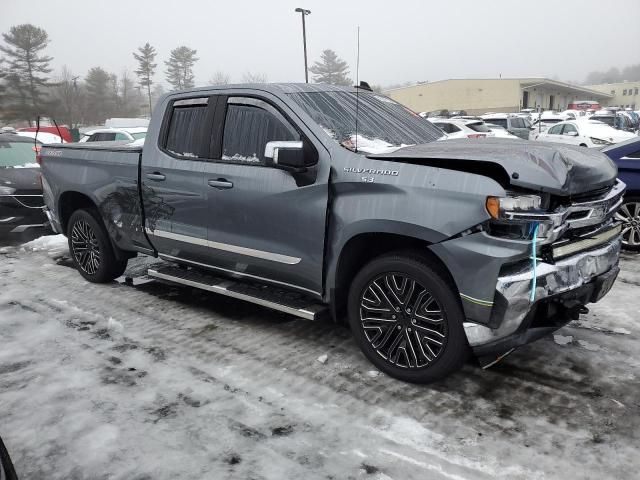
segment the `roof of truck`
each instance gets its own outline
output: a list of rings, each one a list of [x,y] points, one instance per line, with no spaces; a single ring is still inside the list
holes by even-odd
[[[285,83],[251,83],[247,84],[214,85],[196,88],[185,91],[172,92],[169,95],[203,91],[234,89],[255,89],[267,91],[277,94],[302,93],[324,92],[331,91],[343,91],[350,92],[371,93],[367,90],[362,88],[357,89],[353,86],[339,86],[327,84]]]

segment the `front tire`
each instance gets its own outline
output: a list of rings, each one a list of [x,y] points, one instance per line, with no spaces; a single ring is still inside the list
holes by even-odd
[[[463,328],[464,315],[454,287],[444,271],[424,257],[408,253],[396,253],[378,257],[365,266],[354,278],[349,294],[348,305],[349,323],[355,339],[365,355],[377,368],[395,378],[412,383],[426,383],[438,380],[456,371],[462,367],[469,354],[469,348]]]
[[[636,196],[630,196],[624,198],[621,206],[615,216],[619,220],[623,221],[622,232],[622,248],[629,251],[640,252],[640,197]]]
[[[94,283],[107,283],[123,274],[127,265],[127,259],[119,260],[116,256],[108,234],[101,219],[96,211],[92,209],[79,209],[72,214],[68,224],[67,235],[70,254],[76,268],[85,279]]]

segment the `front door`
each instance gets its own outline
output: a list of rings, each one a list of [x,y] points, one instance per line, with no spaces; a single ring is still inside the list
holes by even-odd
[[[142,192],[145,217],[145,229],[154,248],[161,254],[173,259],[183,259],[191,261],[202,262],[206,260],[209,252],[207,246],[208,210],[204,188],[204,162],[208,156],[213,108],[209,103],[208,97],[175,100],[168,104],[158,144],[147,143],[143,151],[141,172]]]
[[[249,96],[244,89],[242,95],[229,94],[219,97],[215,124],[219,123],[218,148],[213,151],[214,159],[206,163],[204,174],[205,193],[208,203],[210,262],[215,267],[249,278],[258,278],[320,295],[322,291],[322,284],[326,215],[328,198],[329,156],[325,149],[301,123],[292,123],[293,114],[280,100],[264,93]],[[266,143],[272,141],[294,141],[303,140],[306,158],[314,159],[318,162],[305,173],[294,173],[275,167],[264,155]]]

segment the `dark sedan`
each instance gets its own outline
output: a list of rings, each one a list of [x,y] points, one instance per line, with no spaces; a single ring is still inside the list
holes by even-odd
[[[618,176],[627,186],[627,188],[623,202],[618,214],[618,218],[624,222],[623,230],[622,234],[623,238],[623,247],[629,250],[636,251],[640,251],[640,137],[637,137],[605,148],[601,151],[609,156],[618,166]]]
[[[42,190],[39,175],[39,166],[36,161],[36,148],[33,139],[8,133],[0,134],[0,244],[14,243],[31,239],[36,235],[40,235],[47,232],[48,222],[43,210]]]

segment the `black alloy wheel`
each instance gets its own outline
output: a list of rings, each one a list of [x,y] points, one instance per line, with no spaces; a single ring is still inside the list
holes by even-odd
[[[112,244],[102,220],[97,211],[93,209],[81,209],[74,212],[68,222],[67,233],[70,254],[75,265],[80,274],[90,282],[99,283],[109,282],[123,274],[127,266],[128,259],[120,250],[116,256],[116,247]]]
[[[89,275],[95,275],[100,265],[101,256],[100,255],[100,247],[96,235],[90,225],[85,220],[80,219],[72,226],[71,237],[72,252],[77,265],[83,271]]]
[[[380,370],[395,378],[414,383],[427,383],[443,378],[462,367],[470,351],[463,328],[464,316],[458,293],[449,275],[442,266],[431,258],[412,251],[387,254],[374,259],[362,268],[352,281],[348,301],[349,322],[354,338],[367,358]]]
[[[379,276],[371,281],[362,293],[360,304],[360,322],[367,340],[378,355],[399,368],[412,369],[426,366],[433,362],[444,350],[448,336],[448,329],[443,310],[431,292],[415,278],[399,272],[394,272]]]

